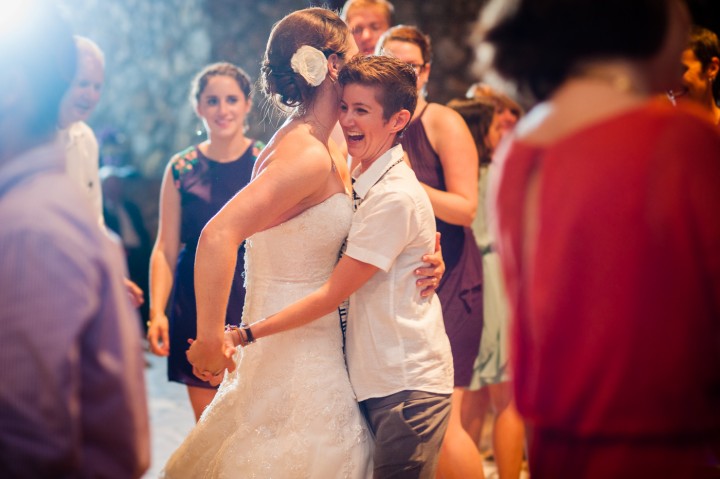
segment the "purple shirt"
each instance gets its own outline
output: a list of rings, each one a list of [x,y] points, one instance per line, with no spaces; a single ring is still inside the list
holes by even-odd
[[[149,431],[138,318],[129,301],[123,281],[124,267],[121,249],[98,227],[96,217],[79,189],[64,172],[64,153],[55,145],[44,145],[0,165],[0,343],[0,469],[2,477],[84,477],[139,478],[149,465]]]

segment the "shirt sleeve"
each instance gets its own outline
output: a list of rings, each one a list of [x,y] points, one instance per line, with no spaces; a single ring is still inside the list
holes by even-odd
[[[355,214],[348,238],[347,247],[345,254],[357,260],[373,265],[387,273],[398,256],[418,233],[419,229],[413,201],[409,195],[398,192],[387,192],[387,193],[371,195],[363,201]]]
[[[3,266],[0,298],[3,333],[0,337],[0,365],[3,383],[11,386],[0,392],[0,440],[13,447],[0,447],[0,469],[11,463],[21,477],[48,477],[69,464],[75,464],[90,476],[115,477],[139,477],[149,464],[148,422],[138,321],[123,291],[122,270],[110,267],[98,250],[63,237],[28,231],[4,235],[0,243],[0,256]]]

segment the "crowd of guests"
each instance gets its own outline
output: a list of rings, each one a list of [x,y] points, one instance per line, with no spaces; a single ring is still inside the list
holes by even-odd
[[[500,479],[519,478],[527,461],[531,478],[720,477],[720,215],[720,47],[716,33],[695,24],[683,0],[488,1],[478,19],[478,55],[493,86],[480,82],[445,106],[426,98],[433,62],[432,39],[416,26],[396,23],[393,5],[386,0],[348,0],[339,14],[314,7],[290,13],[273,26],[259,73],[260,90],[288,116],[266,145],[246,135],[254,82],[241,68],[223,61],[202,67],[190,85],[190,101],[208,138],[171,156],[162,179],[157,233],[149,262],[149,281],[138,280],[150,238],[136,208],[122,199],[119,171],[98,170],[99,145],[86,121],[100,100],[106,59],[95,42],[72,34],[51,2],[31,0],[17,13],[17,24],[0,37],[0,293],[0,362],[6,387],[0,393],[0,472],[3,477],[141,477],[151,460],[140,334],[146,331],[149,351],[168,358],[168,380],[185,385],[197,425],[166,464],[162,477],[354,477],[484,478],[483,464],[491,453]],[[491,429],[489,450],[482,450],[483,432]]]

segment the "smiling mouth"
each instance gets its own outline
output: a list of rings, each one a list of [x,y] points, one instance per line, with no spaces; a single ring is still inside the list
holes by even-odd
[[[348,133],[347,136],[348,141],[353,141],[353,142],[357,141],[361,141],[364,137],[364,135],[362,134],[354,134]]]

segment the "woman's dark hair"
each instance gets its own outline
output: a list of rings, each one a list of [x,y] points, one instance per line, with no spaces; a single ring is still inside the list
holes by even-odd
[[[293,71],[290,64],[292,57],[300,46],[308,45],[320,50],[328,57],[334,53],[343,59],[347,49],[348,28],[345,23],[332,11],[321,8],[308,8],[291,13],[275,24],[270,35],[261,67],[261,76],[260,80],[261,90],[278,106],[294,107],[310,103],[316,94],[316,88],[309,85],[303,77]]]
[[[419,47],[423,57],[423,62],[428,65],[432,60],[432,49],[430,37],[422,32],[418,27],[407,25],[398,25],[387,30],[379,39],[376,49],[377,52],[381,51],[385,44],[389,41],[399,41],[413,44]]]
[[[714,57],[720,59],[720,45],[717,35],[709,29],[699,26],[693,26],[690,32],[689,40],[687,45],[693,52],[702,65],[703,70],[706,69]],[[712,89],[713,97],[717,103],[720,98],[720,79],[716,78],[712,85]]]
[[[489,98],[456,98],[447,103],[447,106],[458,112],[464,119],[472,135],[476,145],[478,153],[480,165],[489,164],[491,161],[492,150],[487,145],[486,138],[493,121],[496,110],[496,104]]]
[[[230,63],[221,62],[209,65],[202,69],[195,77],[191,83],[190,99],[194,107],[197,107],[201,96],[207,85],[211,77],[220,76],[226,76],[234,79],[243,93],[246,99],[250,99],[252,89],[250,78],[246,72],[240,68]]]
[[[514,83],[519,92],[537,101],[545,100],[568,76],[582,62],[609,58],[646,59],[659,51],[664,41],[669,22],[669,0],[492,0],[484,9],[480,20],[479,33],[484,43],[492,48],[492,69],[507,80]]]

